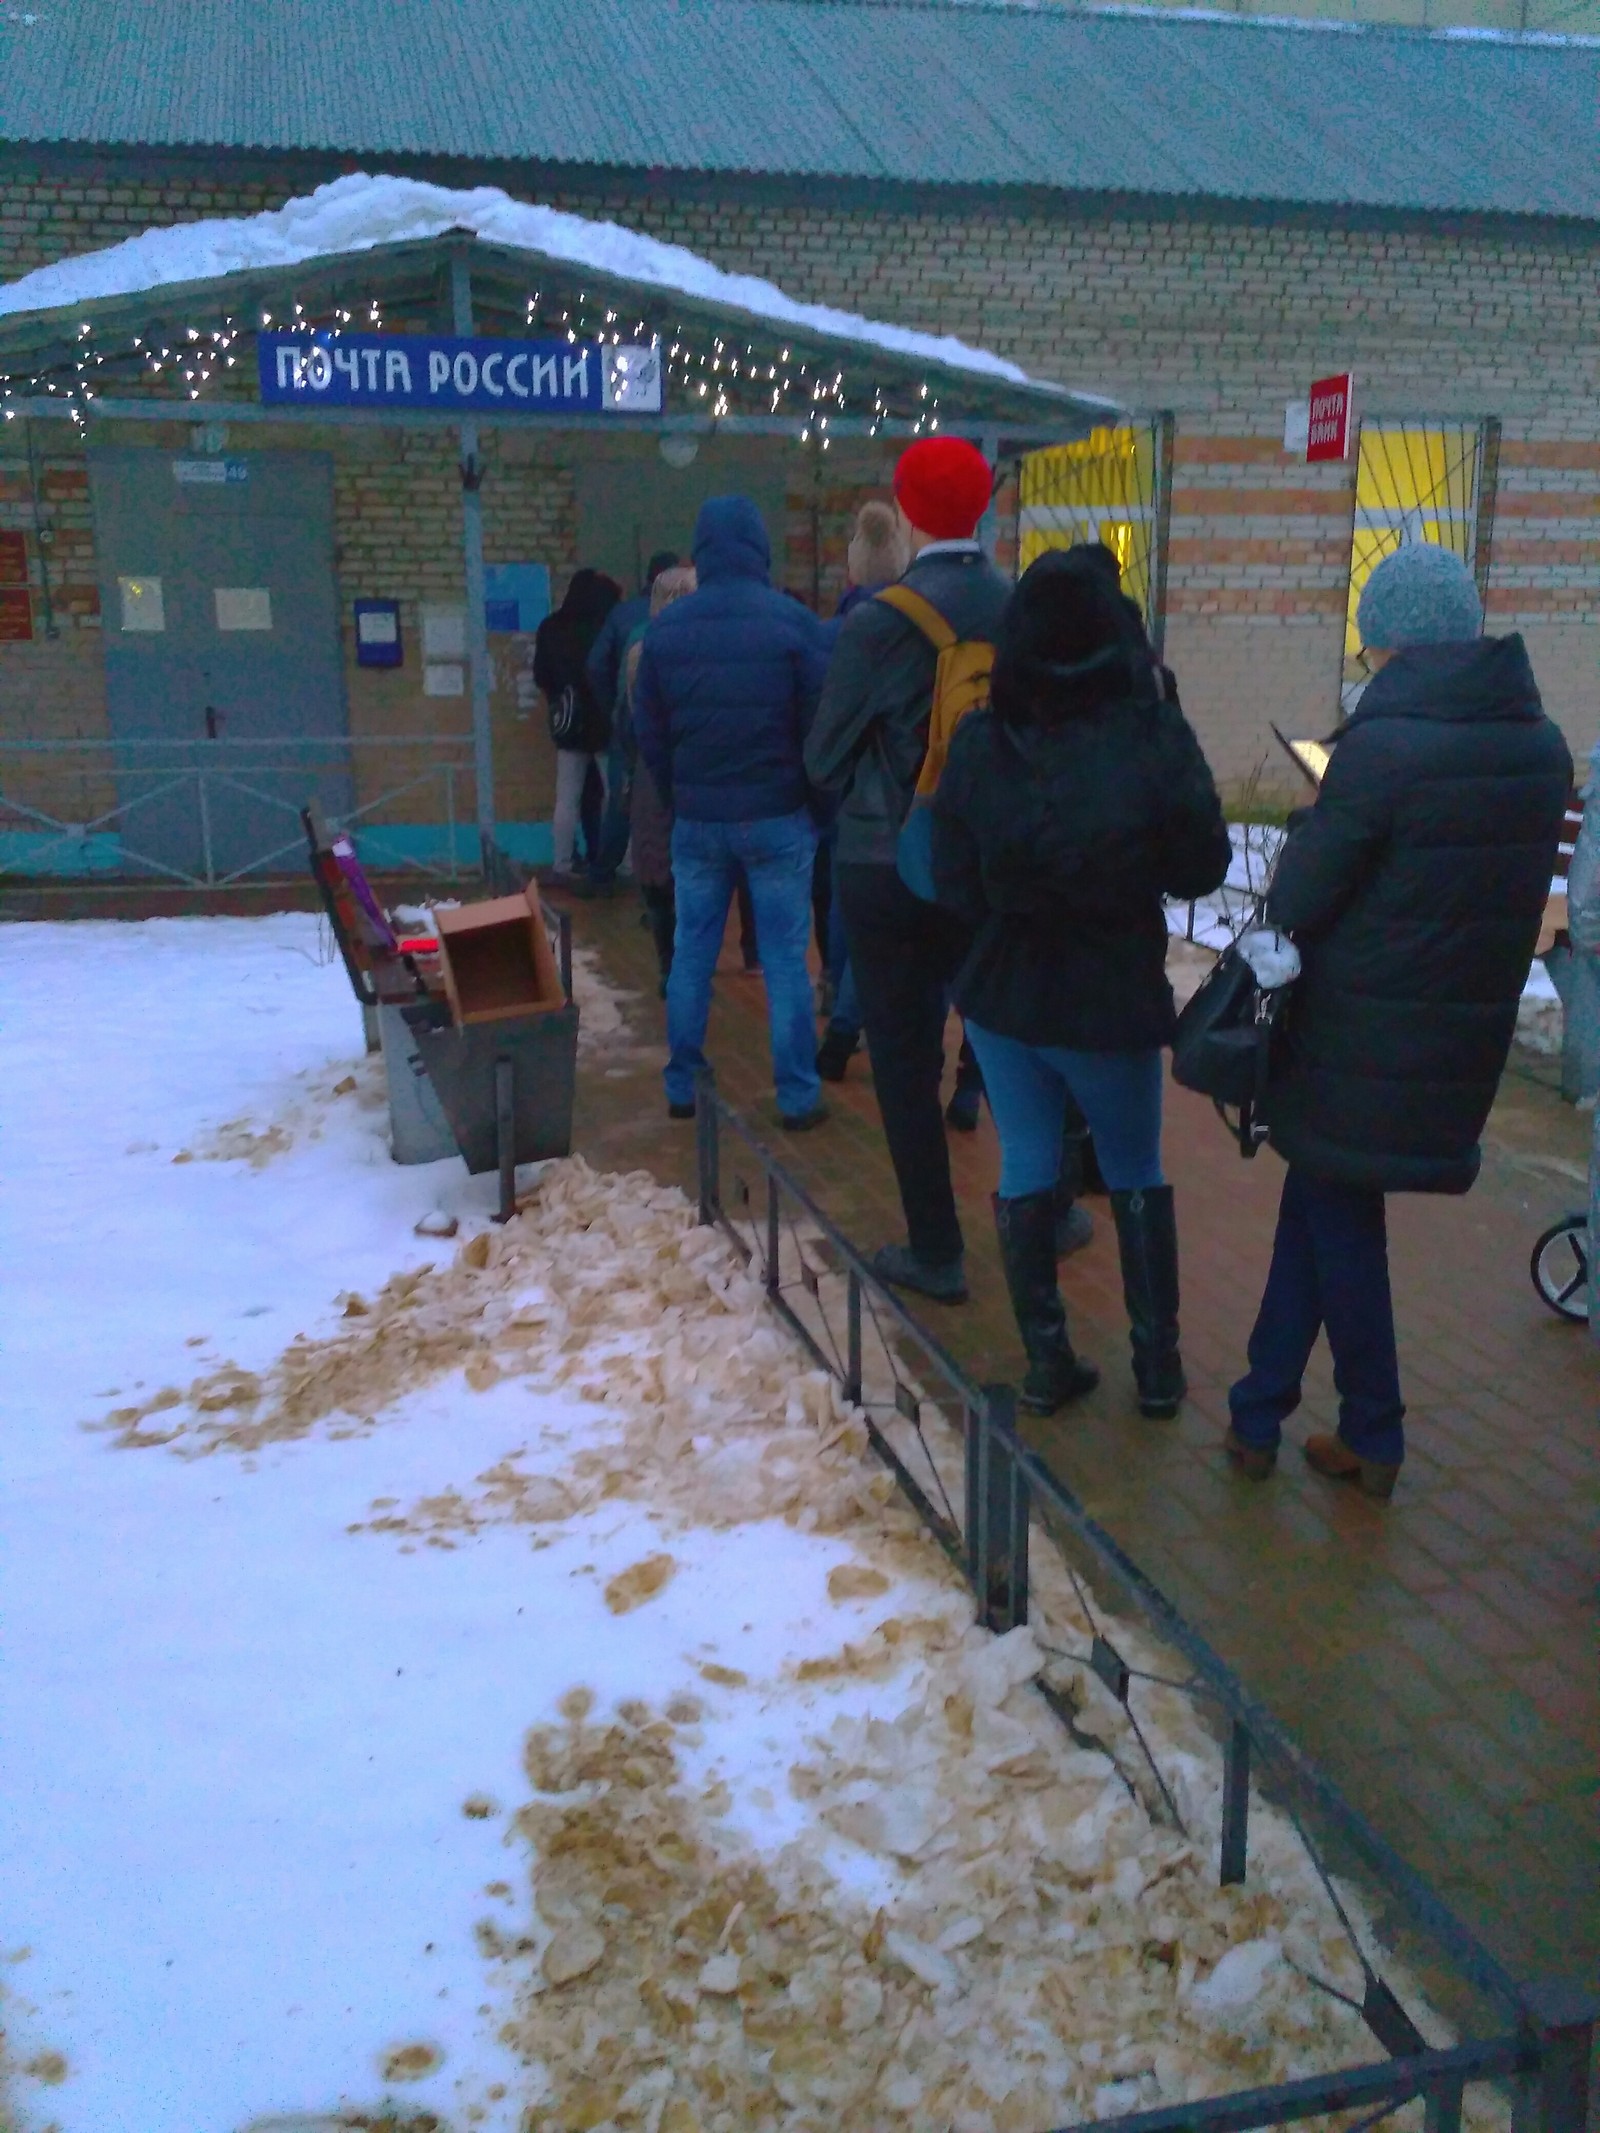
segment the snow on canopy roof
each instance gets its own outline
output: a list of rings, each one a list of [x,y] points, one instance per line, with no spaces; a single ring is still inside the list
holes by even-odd
[[[487,243],[752,313],[781,326],[875,346],[892,354],[1067,398],[1066,389],[1031,377],[1014,363],[950,337],[935,336],[794,299],[760,277],[726,272],[693,251],[605,222],[514,199],[498,188],[453,189],[409,178],[351,173],[254,217],[215,219],[151,229],[115,245],[40,268],[0,288],[0,316],[24,314],[230,275],[466,231]]]

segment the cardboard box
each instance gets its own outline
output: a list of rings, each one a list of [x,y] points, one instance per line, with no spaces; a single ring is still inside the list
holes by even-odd
[[[442,979],[454,1022],[461,1027],[556,1011],[567,1005],[555,959],[543,921],[537,889],[531,882],[523,895],[435,911]]]

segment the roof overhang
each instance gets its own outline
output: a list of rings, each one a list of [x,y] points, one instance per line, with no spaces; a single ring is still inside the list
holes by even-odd
[[[841,378],[844,409],[827,423],[828,435],[909,434],[931,428],[1005,443],[1067,442],[1120,418],[1116,402],[1029,377],[976,349],[971,364],[923,350],[956,347],[870,320],[843,321],[863,331],[837,331],[527,247],[490,242],[466,230],[377,244],[28,310],[0,310],[0,393],[12,414],[90,417],[448,424],[459,414],[259,406],[254,399],[253,336],[260,327],[322,326],[347,314],[360,326],[376,302],[386,322],[403,317],[406,330],[451,331],[453,274],[463,265],[469,276],[474,333],[536,334],[554,310],[594,321],[612,314],[622,335],[732,346],[764,363],[769,351]],[[772,414],[745,404],[714,417],[670,390],[660,415],[565,416],[509,410],[490,418],[493,426],[718,431],[797,436],[807,425],[803,410]],[[177,392],[150,376],[146,356],[154,342],[175,350],[211,348],[228,332],[237,336],[235,361]],[[923,343],[913,350],[891,345],[896,337]],[[890,411],[871,419],[875,401]]]

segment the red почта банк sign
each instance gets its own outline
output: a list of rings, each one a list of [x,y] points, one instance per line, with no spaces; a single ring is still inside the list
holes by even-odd
[[[1353,374],[1346,373],[1317,380],[1310,388],[1308,408],[1309,414],[1306,453],[1306,462],[1341,461],[1348,457],[1353,408]]]

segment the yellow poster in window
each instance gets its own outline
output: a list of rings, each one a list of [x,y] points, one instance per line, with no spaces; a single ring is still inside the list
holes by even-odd
[[[1024,570],[1043,552],[1099,540],[1116,555],[1125,589],[1149,620],[1152,594],[1156,516],[1156,434],[1153,426],[1128,424],[1095,429],[1087,439],[1029,454],[1022,460],[1019,507],[1019,567]]]

